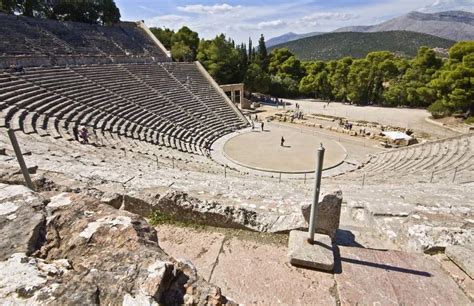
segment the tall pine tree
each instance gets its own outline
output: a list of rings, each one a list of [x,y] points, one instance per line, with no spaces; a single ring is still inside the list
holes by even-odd
[[[268,62],[269,64],[268,54],[265,42],[265,39],[263,34],[261,34],[258,45],[257,56],[255,60],[256,63],[260,66],[263,71],[268,72]]]

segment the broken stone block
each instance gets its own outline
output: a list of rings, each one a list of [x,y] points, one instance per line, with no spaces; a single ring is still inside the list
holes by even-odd
[[[329,236],[321,234],[315,234],[314,241],[312,244],[307,241],[308,236],[308,232],[294,230],[290,232],[289,241],[289,251],[290,263],[297,266],[301,266],[321,270],[332,271],[334,267],[334,256],[331,238]]]
[[[338,190],[331,193],[326,194],[322,196],[322,200],[318,203],[316,211],[316,233],[326,234],[330,236],[334,241],[336,234],[336,232],[339,227],[340,218],[342,201],[342,191]],[[306,204],[301,207],[302,213],[305,220],[309,223],[310,218],[311,204]]]

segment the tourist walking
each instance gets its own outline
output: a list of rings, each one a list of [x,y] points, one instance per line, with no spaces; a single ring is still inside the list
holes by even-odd
[[[261,130],[264,131],[264,121],[262,121],[261,126]]]
[[[281,138],[281,147],[284,147],[284,144],[285,140],[283,136]]]
[[[82,139],[82,143],[84,144],[88,144],[89,143],[88,138],[88,131],[86,127],[85,126],[83,127],[82,128],[79,133],[79,137]]]

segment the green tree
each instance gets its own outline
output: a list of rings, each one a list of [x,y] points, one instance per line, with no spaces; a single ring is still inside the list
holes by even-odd
[[[329,80],[329,76],[325,62],[319,61],[304,65],[308,74],[302,78],[299,84],[299,89],[302,93],[307,94],[312,94],[316,98],[327,99],[331,99],[332,95],[332,89]]]
[[[178,62],[189,62],[194,60],[195,59],[195,55],[193,51],[190,47],[183,42],[182,41],[178,41],[173,44],[171,48],[171,53],[174,60]]]
[[[371,72],[369,67],[370,63],[367,59],[357,59],[359,60],[354,60],[350,68],[348,76],[348,93],[347,97],[350,102],[358,104],[364,104],[368,102],[369,96],[370,81],[371,75],[370,77]]]
[[[474,76],[474,41],[472,42],[460,42],[454,45],[450,50],[450,59],[444,63],[443,67],[435,73],[431,81],[428,86],[435,92],[435,102],[428,108],[434,117],[439,117],[448,115],[454,112],[474,112],[474,88],[473,84]]]
[[[175,33],[175,34],[171,36],[171,50],[172,56],[175,61],[194,61],[197,55],[199,44],[199,38],[198,33],[191,30],[188,27],[184,26]]]
[[[345,58],[338,60],[335,67],[334,72],[330,74],[329,81],[332,88],[332,94],[337,101],[341,101],[345,102],[347,100],[348,90],[348,76],[353,59],[349,57],[345,57]]]
[[[121,14],[118,8],[113,0],[101,0],[99,5],[100,15],[99,19],[101,23],[105,25],[109,25],[114,24],[120,21]]]
[[[221,34],[210,40],[201,40],[199,45],[197,58],[219,84],[225,84],[241,82],[241,65],[240,61],[241,57],[239,51],[235,48],[233,46],[231,41],[226,39],[225,35]]]
[[[172,30],[167,28],[162,29],[162,28],[151,27],[150,30],[164,46],[167,50],[171,50],[171,42],[172,36],[176,33]]]
[[[263,71],[268,72],[268,60],[269,62],[268,54],[265,42],[265,39],[263,34],[261,34],[261,36],[258,42],[258,46],[255,57],[253,59],[254,62],[258,64]]]
[[[0,10],[8,14],[12,14],[17,11],[18,11],[18,4],[16,0],[1,0],[0,3]]]
[[[253,92],[267,93],[269,89],[271,82],[270,76],[256,63],[251,63],[248,68],[244,81],[245,86],[248,91]]]
[[[300,62],[289,50],[284,48],[285,49],[276,49],[270,54],[269,59],[269,65],[268,69],[270,74],[277,77],[281,80],[287,79],[291,79],[298,83],[304,75],[304,70]]]
[[[73,21],[100,24],[105,24],[109,25],[120,21],[120,11],[113,0],[94,0],[92,1],[46,1],[41,3],[45,4],[41,8],[44,15],[51,19],[69,21]]]
[[[436,57],[436,53],[432,49],[425,47],[420,47],[416,57],[410,61],[399,60],[397,64],[398,72],[398,78],[391,81],[389,86],[384,95],[386,105],[403,105],[415,107],[423,106],[426,107],[434,102],[435,94],[433,90],[427,86],[431,80],[433,75],[440,67],[442,63],[440,59]]]

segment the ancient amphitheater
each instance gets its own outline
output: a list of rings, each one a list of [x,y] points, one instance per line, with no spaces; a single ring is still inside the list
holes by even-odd
[[[276,122],[266,123],[268,133],[253,130],[247,117],[229,99],[199,63],[176,63],[142,23],[124,23],[109,27],[41,20],[0,14],[0,235],[0,301],[4,304],[119,304],[128,305],[229,303],[338,305],[363,304],[418,304],[471,305],[474,297],[472,253],[474,238],[473,192],[474,180],[474,135],[458,133],[454,136],[391,150],[384,150],[353,139],[348,135],[337,135],[311,128],[297,130],[299,136],[291,134],[292,127]],[[239,161],[235,160],[257,149],[261,139],[278,139],[284,131],[299,143],[334,143],[331,163],[323,173],[322,190],[325,195],[341,189],[343,198],[339,226],[333,240],[335,266],[332,274],[290,266],[287,257],[287,235],[290,230],[308,228],[300,207],[311,203],[313,187],[311,159],[304,166],[295,162],[297,172],[284,167],[291,155],[279,148],[272,150],[281,157],[271,159],[272,151],[261,151],[261,158]],[[7,130],[14,130],[36,190],[26,188]],[[77,133],[84,126],[88,127],[90,145],[80,144]],[[316,148],[294,144],[287,149],[309,155]],[[153,227],[143,218],[161,221]],[[259,159],[268,162],[259,168]]]

